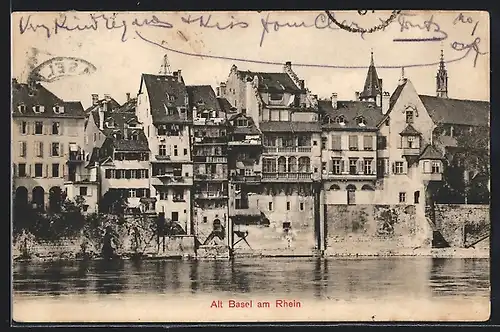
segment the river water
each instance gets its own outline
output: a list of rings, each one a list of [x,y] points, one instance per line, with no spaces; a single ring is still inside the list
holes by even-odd
[[[490,276],[489,259],[469,258],[394,257],[390,258],[348,259],[285,258],[236,258],[231,261],[193,261],[171,260],[121,261],[15,262],[13,268],[14,318],[24,321],[158,321],[162,322],[225,321],[308,321],[397,320],[411,321],[446,320],[485,320],[489,318]],[[251,302],[252,308],[229,308],[229,300]],[[296,306],[284,308],[277,305],[276,300],[284,300]],[[270,308],[258,308],[258,302],[271,304]]]

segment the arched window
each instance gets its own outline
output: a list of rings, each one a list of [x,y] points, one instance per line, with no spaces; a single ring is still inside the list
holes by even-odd
[[[362,186],[361,190],[366,191],[374,191],[374,188],[371,186],[366,184]]]
[[[281,173],[285,173],[286,171],[286,158],[282,156],[278,158],[278,172]]]
[[[358,126],[361,126],[362,127],[366,126],[366,121],[364,117],[360,116],[357,118],[357,122]]]
[[[289,158],[288,163],[288,172],[295,173],[293,172],[297,172],[297,161],[296,157],[293,157],[293,156]]]
[[[344,116],[342,115],[340,115],[336,117],[335,120],[336,123],[341,125],[345,125],[346,121]]]
[[[301,172],[310,172],[310,158],[308,157],[300,157],[298,160],[298,171]]]
[[[355,185],[351,184],[350,184],[346,186],[346,190],[349,191],[356,191],[357,189]]]
[[[330,186],[329,190],[335,191],[340,190],[340,187],[336,184],[334,184]]]

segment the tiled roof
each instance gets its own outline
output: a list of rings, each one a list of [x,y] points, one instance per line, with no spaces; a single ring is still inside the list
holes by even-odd
[[[319,110],[323,115],[324,119],[330,118],[331,122],[322,124],[322,128],[327,129],[359,130],[361,131],[368,130],[372,131],[376,129],[377,124],[381,121],[383,115],[380,107],[376,107],[374,103],[358,101],[337,101],[337,109],[334,109],[330,100],[318,100],[318,106]],[[345,120],[345,125],[341,125],[335,122],[335,119],[339,116],[343,116]],[[359,126],[357,119],[360,117],[364,118],[366,125],[364,126]]]
[[[440,160],[444,159],[443,156],[434,145],[433,145],[430,144],[426,146],[419,157],[420,160],[425,159],[436,160]]]
[[[244,71],[238,70],[238,75],[241,80],[246,80],[246,77],[250,76],[253,80],[256,75],[258,77],[259,85],[258,89],[265,91],[288,92],[306,92],[297,86],[287,73],[256,72],[248,71]]]
[[[137,98],[132,98],[117,109],[117,112],[130,112],[135,113],[137,104]]]
[[[141,130],[137,130],[136,132],[138,135],[138,140],[122,139],[119,140],[115,139],[113,141],[113,147],[114,147],[116,151],[142,151],[144,152],[149,151],[148,142],[146,137],[143,131]]]
[[[231,116],[228,121],[233,121],[239,118],[246,118],[248,121],[248,126],[244,127],[239,127],[234,125],[230,125],[228,130],[234,134],[252,135],[256,135],[261,134],[259,130],[256,126],[252,118],[249,116],[242,113],[238,113]]]
[[[363,91],[360,93],[360,97],[361,97],[370,98],[368,97],[374,98],[379,94],[381,93],[381,89],[379,80],[376,69],[374,63],[373,56],[373,52],[371,55],[371,62],[368,70],[367,75],[365,82]]]
[[[410,124],[408,124],[404,130],[399,134],[401,135],[420,135],[420,133]]]
[[[153,123],[177,123],[188,122],[182,119],[176,108],[179,107],[187,107],[186,102],[188,99],[188,93],[183,80],[179,80],[177,76],[169,75],[160,75],[142,74],[142,80],[145,84],[148,92],[151,112]],[[168,115],[167,109],[171,110],[174,114]],[[169,96],[173,96],[173,100],[169,100]],[[191,116],[186,110],[188,118]]]
[[[122,130],[125,128],[125,124],[130,122],[131,119],[137,121],[137,117],[135,113],[129,112],[120,112],[114,111],[116,112],[104,112],[104,124],[103,133],[106,135],[112,134],[111,133],[116,130]],[[97,108],[96,110],[92,111],[93,118],[96,126],[99,126],[99,112]],[[105,123],[109,118],[113,119],[114,124],[114,128],[107,128]]]
[[[263,132],[321,132],[321,127],[319,122],[297,122],[275,121],[264,122],[260,123],[260,130]]]
[[[190,108],[194,106],[199,108],[200,102],[205,109],[221,111],[221,107],[219,102],[213,89],[210,85],[193,85],[191,86],[186,86],[187,92],[188,92]]]
[[[70,101],[66,102],[55,95],[39,83],[36,84],[33,89],[29,88],[28,84],[15,82],[12,82],[12,116],[52,117],[59,118],[85,118],[84,110],[81,102],[75,101]],[[60,114],[54,113],[54,106],[64,106],[64,112]],[[44,107],[44,113],[35,113],[33,107],[39,105]],[[19,108],[18,105],[24,105],[25,109],[22,114]]]
[[[90,167],[92,166],[99,161],[99,148],[95,147],[94,147],[90,156],[88,163],[86,167]]]
[[[226,98],[217,97],[217,99],[219,103],[221,110],[227,114],[228,113],[230,113],[235,109]]]
[[[481,126],[489,126],[490,103],[485,101],[463,100],[423,95],[419,95],[421,100],[433,121],[437,124],[449,124]]]

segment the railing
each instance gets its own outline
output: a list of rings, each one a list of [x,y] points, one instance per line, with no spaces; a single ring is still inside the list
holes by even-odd
[[[228,145],[233,146],[238,146],[253,145],[257,145],[257,146],[262,144],[261,140],[234,140],[228,142]]]
[[[227,174],[194,174],[194,178],[197,180],[226,180],[227,178]]]
[[[155,158],[158,160],[171,160],[171,159],[170,155],[155,155]]]
[[[195,193],[195,198],[205,198],[209,199],[214,198],[226,198],[229,196],[225,193],[220,191],[200,191],[202,192]]]
[[[227,163],[227,157],[223,156],[202,156],[197,155],[193,156],[193,162],[212,163]]]
[[[195,137],[194,142],[194,144],[222,144],[227,143],[228,140],[226,136],[223,136],[219,137]]]
[[[74,182],[92,182],[97,181],[96,178],[90,175],[81,175],[76,174],[72,175],[66,175],[65,180],[65,181]]]
[[[68,160],[71,161],[80,162],[85,160],[85,157],[83,153],[81,152],[70,151],[68,156]]]
[[[296,152],[303,153],[310,153],[312,148],[312,147],[303,146],[291,147],[277,147],[265,146],[264,149],[264,153],[292,153]]]
[[[418,148],[402,148],[402,155],[411,156],[415,156],[420,154],[420,149]]]
[[[193,121],[193,125],[222,125],[225,123],[225,119],[223,118],[194,118]]]
[[[300,172],[302,173],[283,173],[271,172],[267,172],[262,174],[262,179],[265,180],[287,180],[285,179],[294,180],[311,180],[312,178],[312,173]]]
[[[231,178],[231,180],[235,181],[244,182],[260,182],[261,180],[261,176],[255,175],[233,175]]]

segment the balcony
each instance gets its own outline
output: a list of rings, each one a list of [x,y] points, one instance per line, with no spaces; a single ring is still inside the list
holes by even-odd
[[[223,136],[221,137],[195,137],[194,140],[194,145],[218,145],[227,144],[228,138],[227,140],[227,136]]]
[[[159,161],[170,161],[171,159],[170,155],[155,155],[156,160]]]
[[[420,149],[418,148],[402,148],[402,155],[405,156],[418,156],[420,153]]]
[[[70,151],[68,155],[68,163],[80,163],[85,161],[85,156],[82,151]]]
[[[262,145],[262,143],[260,139],[259,140],[253,139],[246,139],[244,140],[233,140],[228,142],[228,145],[231,146],[258,146]]]
[[[425,181],[442,181],[442,173],[435,173],[425,172],[423,173],[422,174],[422,180]]]
[[[373,173],[363,173],[359,172],[355,173],[346,172],[340,173],[336,173],[330,172],[326,173],[322,173],[322,178],[325,179],[333,179],[331,180],[340,179],[348,179],[369,180],[373,180],[377,178],[377,175],[375,171],[371,172]]]
[[[262,181],[265,182],[302,182],[300,181],[311,182],[312,180],[312,173],[300,172],[302,173],[283,173],[271,172],[267,172],[262,174]]]
[[[221,191],[202,191],[200,192],[194,194],[194,195],[196,199],[227,199],[228,197],[227,193],[225,193]]]
[[[227,181],[228,179],[227,174],[195,174],[194,177],[195,181]]]
[[[229,214],[229,216],[234,217],[232,216],[245,217],[257,217],[261,216],[261,211],[258,209],[254,207],[252,208],[246,208],[234,209],[230,209]]]
[[[221,163],[226,164],[227,162],[227,157],[223,156],[201,156],[195,155],[197,156],[193,156],[193,161],[196,163]]]
[[[300,153],[310,153],[312,149],[312,147],[308,146],[288,147],[277,147],[265,146],[263,152],[265,154],[279,154]]]
[[[230,179],[234,182],[255,183],[260,183],[261,181],[261,176],[257,175],[233,175]]]
[[[193,121],[193,125],[197,126],[201,126],[205,125],[210,126],[220,126],[225,124],[225,118],[194,118]]]
[[[151,184],[154,186],[192,186],[193,182],[192,178],[188,177],[179,176],[175,176],[171,174],[166,174],[164,175],[157,175],[152,177],[151,180]]]
[[[89,175],[69,174],[70,175],[66,175],[65,180],[66,183],[92,183],[97,181],[96,176]]]

